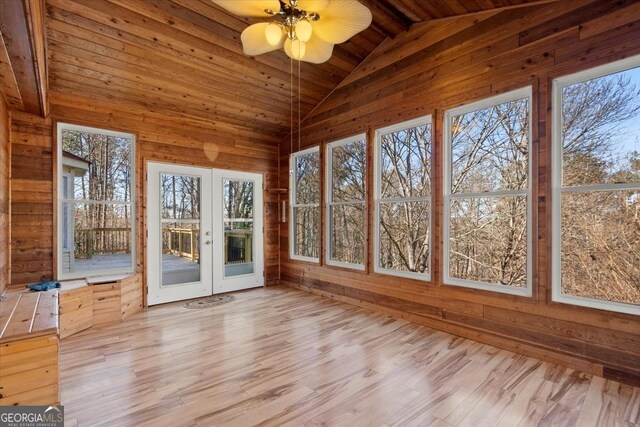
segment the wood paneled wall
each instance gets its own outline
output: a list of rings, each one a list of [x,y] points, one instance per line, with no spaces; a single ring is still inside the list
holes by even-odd
[[[10,172],[10,115],[2,93],[0,93],[0,295],[4,292],[9,283],[10,267]]]
[[[52,120],[21,112],[13,112],[11,124],[11,273],[10,282],[13,287],[54,278],[53,259],[54,229],[53,194],[53,149]]]
[[[384,43],[305,120],[302,133],[303,148],[364,132],[369,134],[369,164],[373,164],[371,156],[373,129],[431,113],[434,119],[435,135],[434,145],[433,280],[428,283],[373,273],[372,244],[373,201],[372,188],[372,168],[368,169],[368,256],[365,272],[361,273],[316,264],[291,261],[288,256],[288,225],[281,225],[282,282],[290,285],[377,310],[383,311],[459,335],[626,381],[640,378],[640,321],[638,317],[551,302],[550,277],[551,219],[550,83],[555,77],[640,53],[640,5],[637,1],[589,0],[572,0],[537,6],[527,10],[510,10],[454,19],[436,29],[417,25],[408,32]],[[533,152],[533,255],[534,295],[528,298],[449,286],[442,283],[442,116],[446,109],[527,85],[533,86],[534,101]],[[288,187],[287,167],[289,144],[285,139],[282,144],[280,187]]]
[[[11,286],[55,278],[54,249],[54,197],[53,168],[56,149],[53,136],[56,120],[71,123],[135,133],[137,137],[136,150],[137,178],[137,271],[144,272],[145,254],[145,166],[148,160],[256,172],[264,174],[265,188],[276,187],[278,173],[277,169],[278,149],[269,136],[241,133],[221,124],[209,124],[203,121],[188,121],[119,106],[117,102],[107,105],[92,101],[88,93],[86,98],[71,97],[58,93],[52,95],[51,118],[46,119],[23,113],[16,114],[12,124],[12,174],[12,242],[13,246]],[[265,271],[267,284],[274,284],[278,276],[278,251],[277,196],[265,191]]]

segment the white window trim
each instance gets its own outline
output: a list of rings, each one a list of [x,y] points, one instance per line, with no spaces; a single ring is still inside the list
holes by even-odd
[[[365,198],[361,201],[351,202],[332,202],[332,149],[338,147],[365,140],[366,147],[366,134],[362,133],[354,136],[336,141],[326,144],[325,169],[325,255],[325,261],[327,265],[340,267],[363,271],[365,270],[365,265],[336,261],[331,259],[331,230],[330,211],[332,206],[337,205],[354,205],[363,204],[365,219],[364,217],[365,225],[367,220],[366,207],[366,176],[365,179]],[[367,245],[365,240],[363,251],[366,260]]]
[[[64,216],[64,212],[61,207],[60,213],[58,213],[62,216],[61,223],[62,230],[60,232],[62,237],[61,242],[61,250],[71,250],[72,241],[67,241],[67,245],[65,248],[64,242],[65,238],[64,233],[64,225],[68,226],[67,227],[67,236],[65,237],[73,236],[74,232],[74,222],[72,216],[68,215],[66,219],[66,224],[64,224],[65,220]],[[74,178],[72,174],[63,172],[62,175],[62,179],[60,187],[64,197],[64,192],[68,195],[72,194],[74,189]],[[64,181],[65,177],[67,180],[67,184],[65,189]]]
[[[103,129],[102,128],[83,126],[66,123],[58,122],[56,131],[57,139],[57,216],[56,227],[57,243],[56,247],[57,257],[57,280],[63,280],[117,274],[126,274],[135,272],[137,243],[136,232],[136,179],[136,138],[134,134]],[[108,204],[117,204],[129,207],[131,216],[131,267],[127,268],[95,270],[63,273],[63,250],[62,246],[63,220],[62,210],[63,202],[84,203],[104,203],[104,202],[70,199],[64,199],[62,189],[63,182],[62,151],[62,129],[84,132],[97,133],[109,136],[127,138],[131,139],[130,166],[131,198],[129,202],[106,202]]]
[[[382,160],[381,137],[388,134],[421,126],[432,125],[432,116],[428,115],[378,129],[375,132],[374,155],[374,256],[374,272],[382,274],[425,281],[431,281],[431,271],[432,265],[431,258],[433,246],[433,194],[431,193],[425,197],[395,198],[381,198],[381,170]],[[380,207],[381,203],[398,203],[425,202],[429,202],[429,255],[427,272],[423,273],[397,270],[387,268],[380,267]],[[431,157],[431,164],[427,165],[432,171],[433,160]],[[433,149],[433,140],[431,143]]]
[[[534,106],[531,85],[522,88],[487,98],[455,108],[447,110],[444,115],[443,139],[444,145],[443,178],[444,190],[443,229],[443,280],[444,284],[508,294],[527,297],[532,297],[532,180],[533,176],[532,157],[532,129],[535,125],[532,119]],[[527,199],[527,258],[526,262],[527,274],[526,287],[520,288],[463,279],[454,278],[449,275],[450,203],[451,199],[459,198],[463,199],[487,197],[491,198],[509,196],[511,195],[525,195]],[[529,143],[528,174],[528,187],[524,190],[511,190],[495,192],[458,194],[454,195],[450,194],[451,179],[449,166],[452,157],[451,130],[451,117],[483,109],[522,98],[527,98],[529,103],[529,122],[528,139]]]
[[[635,68],[640,67],[640,54],[629,58],[609,63],[576,73],[554,79],[552,85],[552,166],[553,170],[552,211],[552,301],[562,303],[603,310],[635,315],[640,315],[640,306],[631,304],[563,294],[561,286],[561,197],[563,193],[606,191],[615,191],[633,189],[640,189],[640,183],[610,184],[599,184],[564,187],[562,183],[562,160],[563,154],[561,128],[562,120],[562,90],[565,86],[605,76],[611,74]]]
[[[319,263],[319,257],[308,257],[295,254],[295,228],[296,222],[294,218],[294,208],[314,207],[318,207],[318,214],[320,217],[320,195],[317,203],[313,204],[296,204],[296,197],[297,189],[295,179],[296,158],[317,152],[319,154],[320,148],[318,145],[310,148],[293,153],[290,157],[289,182],[290,193],[289,198],[289,256],[291,260],[306,261],[306,262]],[[318,238],[320,235],[320,224],[318,224]],[[320,192],[320,184],[318,184],[318,192]],[[318,248],[318,253],[320,253],[320,248]]]

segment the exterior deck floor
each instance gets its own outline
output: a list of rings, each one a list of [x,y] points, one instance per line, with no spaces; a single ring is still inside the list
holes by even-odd
[[[127,254],[115,254],[111,255],[95,255],[90,259],[75,259],[75,271],[86,271],[87,272],[112,269],[123,269],[131,266],[131,256]],[[169,254],[163,254],[162,259],[164,271],[188,270],[196,270],[200,267],[198,263],[187,258]]]

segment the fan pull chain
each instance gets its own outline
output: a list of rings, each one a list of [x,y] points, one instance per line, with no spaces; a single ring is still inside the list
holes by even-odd
[[[299,59],[298,64],[298,151],[300,151],[301,147],[301,130],[302,126],[301,117],[301,74],[300,69],[301,71],[301,64],[300,66],[301,61]]]
[[[290,135],[290,154],[293,155],[293,141],[294,135],[293,108],[294,108],[293,103],[293,60],[294,59],[290,58],[290,124],[291,128]],[[294,169],[290,168],[290,173],[292,173]]]

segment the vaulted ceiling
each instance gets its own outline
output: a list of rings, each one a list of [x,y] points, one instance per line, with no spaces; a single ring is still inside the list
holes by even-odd
[[[293,64],[293,78],[288,57],[281,51],[254,57],[244,56],[239,35],[246,26],[256,21],[231,15],[208,0],[46,0],[46,33],[48,56],[49,99],[52,104],[72,106],[79,103],[116,106],[120,110],[139,114],[180,116],[187,119],[222,123],[242,130],[270,134],[275,142],[287,135],[291,122],[290,97],[297,89],[298,63]],[[518,7],[542,2],[528,0],[359,0],[373,11],[373,23],[369,28],[335,48],[331,61],[318,65],[300,63],[301,117],[305,116],[319,104],[387,38],[393,38],[415,25],[437,25],[451,17],[502,8]],[[15,108],[27,110],[36,100],[16,82],[3,78],[3,93],[10,94]],[[20,57],[6,27],[11,18],[4,11],[0,26],[6,41],[0,47],[0,69],[4,58]]]

